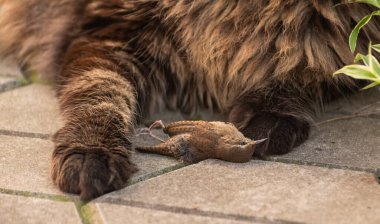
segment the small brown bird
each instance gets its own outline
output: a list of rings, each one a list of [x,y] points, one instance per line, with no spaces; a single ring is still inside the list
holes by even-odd
[[[138,151],[161,154],[174,157],[180,159],[186,163],[195,163],[210,158],[214,158],[232,162],[248,162],[252,157],[256,144],[263,142],[265,139],[255,141],[245,137],[233,124],[224,122],[214,121],[210,122],[204,121],[181,121],[172,123],[165,127],[161,121],[155,121],[148,130],[150,135],[150,129],[157,125],[162,127],[164,132],[170,136],[170,138],[155,146],[141,147],[135,147]]]

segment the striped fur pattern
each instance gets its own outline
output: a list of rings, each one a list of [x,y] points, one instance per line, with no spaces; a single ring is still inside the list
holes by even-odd
[[[134,125],[157,108],[164,106],[187,113],[193,113],[204,107],[227,114],[230,120],[248,137],[257,139],[270,138],[264,143],[255,150],[257,156],[286,153],[307,139],[310,126],[311,115],[324,101],[342,90],[355,88],[355,82],[343,76],[334,79],[331,74],[340,67],[352,61],[353,57],[347,46],[347,37],[354,24],[372,10],[363,4],[346,5],[343,1],[327,0],[245,0],[231,1],[227,0],[209,1],[185,0],[32,0],[26,1],[0,0],[0,56],[5,60],[16,62],[24,71],[35,70],[54,81],[66,125],[54,135],[55,149],[52,160],[52,179],[59,188],[66,192],[80,194],[84,201],[122,187],[137,168],[130,160],[131,138]],[[378,21],[373,21],[361,35],[358,47],[359,51],[365,51],[365,45],[369,40],[379,42],[380,33]]]

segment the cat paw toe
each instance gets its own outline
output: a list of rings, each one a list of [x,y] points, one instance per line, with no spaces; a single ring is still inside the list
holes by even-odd
[[[54,182],[62,191],[69,193],[79,194],[82,201],[87,201],[111,191],[122,188],[133,173],[137,171],[137,170],[134,164],[130,162],[128,150],[123,147],[119,147],[110,149],[96,146],[80,146],[60,145],[54,150],[51,171],[51,175]]]
[[[259,113],[252,117],[248,125],[242,131],[245,136],[255,139],[260,140],[258,139],[268,138],[267,140],[257,145],[254,155],[260,157],[268,155],[279,154],[283,154],[287,153],[297,146],[304,142],[308,138],[310,129],[310,123],[303,119],[290,116],[272,113],[266,113],[262,112],[264,113]]]

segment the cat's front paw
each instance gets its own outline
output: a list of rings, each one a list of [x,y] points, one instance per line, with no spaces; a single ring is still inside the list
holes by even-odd
[[[62,191],[80,195],[81,200],[86,201],[90,200],[111,191],[122,188],[133,173],[137,171],[136,166],[130,162],[130,156],[128,150],[124,147],[107,148],[98,146],[85,146],[85,145],[70,143],[72,144],[59,144],[55,149],[53,155],[51,169],[51,175],[54,182]]]
[[[254,155],[259,157],[263,157],[267,155],[284,154],[290,151],[295,147],[301,144],[308,138],[310,129],[310,124],[306,120],[292,116],[285,115],[274,113],[265,112],[261,112],[256,114],[251,118],[246,127],[241,130],[245,136],[255,139],[259,139],[268,138],[268,140],[262,143],[257,145],[255,151]]]

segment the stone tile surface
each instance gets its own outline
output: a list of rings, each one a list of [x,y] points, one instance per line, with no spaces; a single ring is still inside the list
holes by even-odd
[[[0,76],[0,93],[5,91],[13,89],[22,85],[23,83],[24,82],[20,79],[15,79],[11,77],[5,76]]]
[[[63,224],[68,223],[73,224],[77,223],[80,224],[81,222],[80,218],[76,211],[75,205],[70,202],[60,202],[49,200],[29,197],[0,194],[0,223],[8,224],[17,223],[61,223]]]
[[[20,69],[16,64],[7,62],[0,60],[0,77],[3,76],[9,76],[19,78],[23,77]]]
[[[0,135],[1,148],[0,153],[0,188],[10,189],[15,190],[54,194],[61,194],[59,190],[55,187],[49,178],[50,174],[50,162],[53,146],[52,142],[45,140],[33,138],[29,138],[8,136],[4,136]]]
[[[380,88],[373,88],[368,90],[362,91],[358,91],[360,92],[350,95],[352,96],[343,97],[337,100],[326,105],[323,109],[323,113],[321,112],[317,118],[317,121],[321,121],[332,118],[336,117],[340,117],[343,115],[349,115],[367,113],[371,113],[380,112]]]
[[[153,223],[158,224],[175,224],[179,223],[184,224],[201,224],[205,223],[216,224],[242,224],[255,223],[253,222],[238,221],[229,219],[224,219],[212,217],[196,216],[198,215],[175,213],[166,211],[154,210],[150,209],[119,205],[104,203],[98,203],[97,206],[101,214],[104,223],[123,224],[123,223],[136,224],[149,224]]]
[[[33,84],[0,94],[0,129],[16,131],[29,132],[47,134],[53,134],[62,125],[60,119],[58,107],[56,98],[54,96],[54,92],[50,86],[38,84]]]
[[[104,196],[92,203],[100,212],[103,223],[247,223],[235,220],[238,216],[250,220],[260,220],[266,223],[289,221],[312,223],[380,223],[380,187],[373,174],[363,172],[259,161],[254,161],[244,164],[235,164],[214,160],[209,160],[164,174],[163,173],[181,167],[181,163],[174,159],[162,156],[135,152],[131,158],[141,168],[132,179],[133,184],[119,191]],[[62,125],[54,92],[50,86],[39,84],[34,84],[8,91],[20,84],[19,77],[11,75],[0,67],[0,189],[41,193],[59,195],[63,194],[49,180],[51,154],[53,147],[53,142],[35,137],[51,135]],[[380,120],[378,115],[327,122],[313,129],[310,139],[291,153],[274,159],[296,162],[319,163],[372,171],[380,167]],[[0,194],[0,223],[81,223],[74,204],[30,197]],[[337,101],[326,107],[324,115],[319,116],[316,122],[348,115],[380,112],[380,88],[374,89]],[[203,111],[197,116],[185,116],[178,113],[164,110],[155,114],[143,123],[147,125],[156,120],[163,120],[165,124],[182,119],[226,120],[222,115],[216,115]],[[139,136],[134,141],[134,145],[150,145],[159,143],[148,136]],[[33,138],[25,138],[23,133],[37,133]],[[163,138],[167,137],[159,130],[153,131]],[[217,217],[217,213],[225,218]]]
[[[99,201],[135,201],[153,204],[162,204],[168,206],[182,207],[190,209],[198,209],[204,211],[225,213],[249,216],[264,217],[270,220],[286,220],[311,223],[380,223],[380,187],[373,174],[362,172],[269,162],[259,161],[253,161],[243,164],[235,164],[214,160],[208,160],[197,164],[186,167],[143,182],[138,183],[120,191],[103,196]]]
[[[34,138],[7,136],[0,135],[1,148],[0,153],[0,188],[53,194],[62,194],[53,184],[50,179],[50,161],[53,148],[53,144],[51,141]],[[177,160],[167,157],[156,155],[138,153],[134,153],[132,159],[138,166],[140,170],[135,174],[132,180],[136,181],[140,178],[154,174],[158,175],[161,170],[179,164]]]
[[[0,93],[6,91],[13,89],[20,86],[25,83],[25,81],[19,69],[16,67],[2,65],[2,63],[0,60]]]
[[[139,170],[140,171],[136,172],[132,178],[132,181],[136,181],[140,179],[143,179],[148,176],[153,175],[158,175],[166,169],[175,168],[175,166],[182,164],[177,160],[173,158],[168,157],[159,155],[151,154],[139,153],[137,152],[132,154],[132,161],[138,166]]]
[[[353,119],[340,120],[320,125],[313,130],[309,140],[286,155],[274,157],[277,159],[285,159],[320,163],[331,164],[341,166],[367,170],[374,170],[380,167],[380,119],[368,117],[358,117]]]
[[[158,154],[141,153],[135,150],[132,155],[132,159],[138,167],[140,171],[136,172],[131,180],[136,181],[142,179],[150,175],[159,175],[161,170],[171,168],[175,169],[175,166],[181,165],[181,162],[173,158],[165,156],[157,155]],[[161,142],[147,135],[137,135],[132,139],[132,143],[134,147],[139,146],[152,146]],[[161,129],[151,129],[154,134],[162,139],[169,138],[165,133],[163,133]],[[178,116],[173,116],[172,119],[178,118]],[[166,123],[170,121],[166,120],[162,121]],[[139,128],[143,128],[143,125],[139,127]],[[151,122],[150,120],[146,122]]]
[[[0,86],[1,86],[15,79],[13,79],[13,78],[5,76],[0,76]]]

